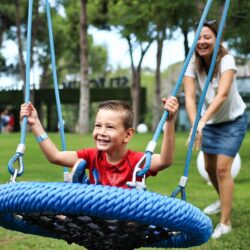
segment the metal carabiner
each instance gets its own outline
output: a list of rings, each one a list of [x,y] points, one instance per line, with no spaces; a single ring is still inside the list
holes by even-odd
[[[23,155],[20,155],[18,159],[19,167],[18,176],[22,174],[24,171],[23,159]]]
[[[137,173],[141,171],[142,170],[141,166],[145,161],[146,155],[144,154],[142,158],[140,160],[136,165],[134,169],[132,180],[131,182],[127,182],[126,184],[130,187],[135,188],[141,190],[145,190],[147,188],[145,183],[146,177],[145,173],[142,178],[142,181],[136,181],[137,175]]]
[[[15,182],[17,175],[18,171],[16,168],[13,175],[11,175],[9,182],[10,183],[15,183],[16,181]]]

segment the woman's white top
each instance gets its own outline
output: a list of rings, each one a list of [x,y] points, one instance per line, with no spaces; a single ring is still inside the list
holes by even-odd
[[[243,114],[245,109],[246,109],[246,105],[242,99],[237,88],[236,77],[237,68],[235,62],[234,58],[231,54],[226,54],[221,60],[217,76],[214,77],[210,83],[206,95],[205,100],[202,111],[202,115],[205,113],[208,107],[212,102],[217,93],[219,81],[221,74],[227,70],[233,69],[235,72],[234,78],[230,89],[228,97],[216,113],[207,123],[208,124],[225,122],[234,120],[234,119]],[[196,79],[199,87],[199,91],[203,90],[203,89],[207,76],[206,72],[202,72],[201,75],[196,68],[195,61],[195,57],[193,56],[187,68],[185,75]]]

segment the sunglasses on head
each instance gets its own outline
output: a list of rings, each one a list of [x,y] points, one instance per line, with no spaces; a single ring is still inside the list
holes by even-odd
[[[217,24],[217,21],[215,20],[205,20],[204,24],[213,25],[213,24]]]
[[[204,23],[204,25],[210,25],[217,24],[217,21],[215,20],[205,20]],[[199,24],[199,23],[200,22],[196,22],[195,24],[197,28]]]
[[[210,28],[217,37],[217,35],[218,29],[217,22],[216,20],[205,20],[203,26],[206,26]],[[199,23],[197,23],[196,28],[198,28]]]

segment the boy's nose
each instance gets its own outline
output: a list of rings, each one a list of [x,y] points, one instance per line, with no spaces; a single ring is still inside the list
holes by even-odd
[[[99,129],[100,134],[106,134],[106,127],[102,126],[100,130]]]

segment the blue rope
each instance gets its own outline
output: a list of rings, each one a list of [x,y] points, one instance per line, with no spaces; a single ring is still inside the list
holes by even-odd
[[[228,11],[230,3],[230,0],[226,0],[224,8],[219,27],[214,50],[207,78],[206,79],[202,93],[200,97],[199,104],[198,103],[197,113],[193,127],[193,128],[189,145],[187,153],[185,166],[184,171],[184,176],[186,177],[188,176],[191,160],[192,154],[192,150],[194,145],[198,124],[201,117],[201,113],[206,94],[210,83],[212,78],[218,52],[220,46],[223,29],[225,24]],[[172,194],[172,197],[175,197],[180,191],[184,192],[184,187],[179,186]]]
[[[0,185],[0,226],[11,227],[14,231],[13,225],[1,224],[1,215],[10,214],[47,214],[54,215],[61,214],[80,215],[95,216],[107,219],[113,219],[121,221],[132,221],[140,224],[153,225],[161,227],[165,227],[172,231],[177,231],[179,234],[171,236],[167,240],[159,239],[159,244],[163,247],[173,246],[180,247],[196,246],[207,242],[211,236],[213,227],[210,218],[203,213],[200,209],[185,201],[152,192],[135,189],[130,190],[121,188],[99,185],[90,185],[75,183],[61,183],[21,182],[20,183],[6,184]]]
[[[27,35],[26,64],[26,74],[25,95],[25,103],[29,103],[30,101],[30,60],[31,50],[30,52],[31,46],[31,40],[32,20],[32,12],[33,0],[29,0],[28,15]],[[25,147],[26,132],[27,124],[27,119],[26,115],[23,119],[21,127],[21,134],[20,143],[17,148],[15,155],[12,157],[8,163],[8,169],[11,175],[14,175],[15,171],[13,167],[14,163],[18,160],[20,165],[20,168],[17,173],[17,176],[21,176],[23,173],[24,169],[23,158]]]
[[[172,92],[172,96],[176,96],[181,86],[184,76],[185,73],[193,54],[196,48],[196,45],[198,41],[202,28],[207,16],[212,3],[212,0],[208,0],[203,12],[199,25],[197,29],[193,43],[185,60],[183,67],[179,76],[175,87],[173,91]],[[168,111],[164,111],[156,130],[154,135],[152,141],[157,142],[159,138],[162,131],[162,129],[168,117]],[[153,152],[146,151],[146,160],[145,165],[143,169],[137,173],[138,176],[142,176],[146,174],[150,168],[152,155]]]
[[[62,146],[62,150],[65,151],[66,149],[66,143],[64,133],[64,125],[62,116],[60,98],[59,94],[59,90],[57,78],[56,69],[54,46],[52,26],[50,11],[50,7],[48,1],[46,0],[46,9],[48,24],[49,38],[50,46],[51,60],[53,76],[54,87],[56,100],[58,117],[59,121],[59,127],[61,138]],[[17,148],[15,155],[11,158],[8,164],[8,169],[12,176],[15,172],[15,170],[13,167],[14,163],[18,160],[20,167],[19,171],[17,172],[17,176],[21,176],[24,170],[23,157],[25,148],[25,144],[27,124],[27,119],[26,115],[23,119],[21,129],[21,141]],[[30,62],[31,46],[32,16],[32,12],[33,0],[29,0],[28,18],[27,39],[27,50],[26,69],[26,73],[25,96],[25,103],[30,103]],[[68,172],[67,168],[65,167],[63,172]]]
[[[53,76],[54,88],[56,100],[58,117],[59,121],[59,127],[61,139],[62,149],[64,151],[66,151],[66,143],[64,131],[64,124],[62,116],[61,107],[60,97],[56,71],[55,54],[54,47],[53,34],[52,23],[51,19],[50,8],[48,0],[45,1],[46,5],[46,9],[48,26],[49,37],[50,47],[51,60]],[[67,167],[64,167],[64,172],[68,172],[68,171]]]

